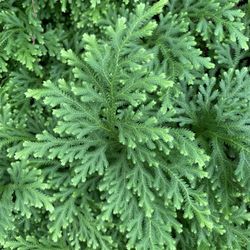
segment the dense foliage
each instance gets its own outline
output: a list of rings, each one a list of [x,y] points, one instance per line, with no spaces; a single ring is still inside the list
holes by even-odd
[[[236,0],[121,0],[0,0],[0,222],[0,249],[41,250],[115,249],[158,250],[175,250],[250,249],[250,89],[249,66],[250,2]]]

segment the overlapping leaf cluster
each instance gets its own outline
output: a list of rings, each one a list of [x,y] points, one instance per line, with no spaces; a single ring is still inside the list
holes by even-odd
[[[129,249],[144,250],[185,249],[248,249],[250,240],[249,215],[250,165],[250,120],[249,35],[250,5],[242,1],[204,0],[114,1],[110,0],[98,1],[13,0],[0,2],[0,70],[1,76],[0,105],[0,244],[3,249],[46,249],[50,250],[63,249]]]

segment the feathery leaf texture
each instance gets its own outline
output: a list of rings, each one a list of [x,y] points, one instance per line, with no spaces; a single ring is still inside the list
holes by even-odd
[[[85,249],[116,250],[234,249],[241,250],[250,248],[250,194],[250,92],[249,61],[250,9],[248,1],[230,0],[168,0],[125,0],[121,1],[107,0],[66,1],[13,0],[0,2],[0,217],[0,248],[18,250],[78,250]]]

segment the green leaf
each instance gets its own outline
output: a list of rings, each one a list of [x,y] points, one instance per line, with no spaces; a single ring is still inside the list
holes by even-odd
[[[28,218],[30,218],[31,214],[30,208],[33,206],[37,208],[41,208],[44,207],[47,211],[52,212],[53,210],[52,200],[50,196],[43,192],[49,188],[47,184],[43,182],[43,178],[41,174],[41,170],[36,169],[34,168],[30,170],[29,168],[24,168],[24,162],[16,162],[12,163],[12,167],[8,170],[11,180],[11,186],[16,198],[14,207],[16,211],[20,211],[22,215],[24,215]]]

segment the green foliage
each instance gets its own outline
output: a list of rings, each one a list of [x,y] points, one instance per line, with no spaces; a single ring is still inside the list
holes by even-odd
[[[70,1],[13,0],[0,2],[0,221],[0,248],[5,249],[29,250],[132,249],[140,250],[191,249],[248,249],[250,240],[249,213],[250,195],[250,134],[249,34],[249,4],[237,0],[225,1],[162,0],[156,1],[133,0],[117,1],[110,0]]]
[[[228,0],[230,1],[220,0],[203,1],[201,0],[197,1],[191,0],[185,0],[179,1],[173,0],[168,3],[170,8],[173,13],[180,11],[186,13],[189,21],[192,26],[193,30],[201,34],[202,38],[212,44],[215,40],[220,42],[224,40],[229,40],[233,42],[237,42],[242,49],[248,50],[248,37],[241,32],[245,29],[242,19],[244,12],[240,9],[234,6],[240,1],[236,0]]]
[[[178,77],[186,80],[190,83],[192,83],[195,76],[195,70],[198,70],[200,67],[211,68],[214,66],[210,61],[210,59],[205,57],[201,56],[201,50],[195,47],[197,43],[189,30],[189,23],[186,19],[186,14],[174,15],[170,12],[165,15],[160,15],[160,21],[156,30],[153,35],[153,38],[151,43],[155,48],[156,52],[160,58],[160,62],[157,62],[157,66],[162,65],[164,71],[168,73],[168,77],[175,79]]]

